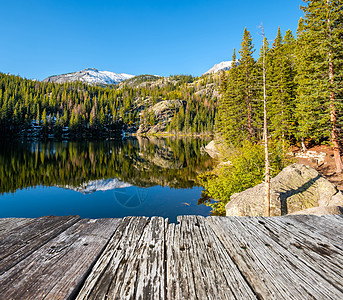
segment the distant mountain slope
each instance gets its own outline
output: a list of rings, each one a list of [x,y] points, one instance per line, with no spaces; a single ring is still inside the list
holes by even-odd
[[[148,82],[152,82],[157,81],[157,80],[162,78],[162,77],[157,75],[143,74],[145,75],[141,75],[135,76],[126,80],[120,84],[120,86],[124,86],[122,85],[133,87],[137,87],[143,83]]]
[[[120,74],[108,71],[100,71],[96,69],[92,68],[88,68],[84,70],[66,74],[50,76],[42,81],[46,82],[50,82],[61,83],[79,81],[91,84],[99,84],[101,85],[116,84],[120,82],[134,77],[134,75],[126,74],[121,72]]]
[[[223,62],[216,64],[210,69],[203,74],[204,75],[206,75],[218,72],[224,70],[229,70],[231,68],[232,62],[233,61],[223,61]]]

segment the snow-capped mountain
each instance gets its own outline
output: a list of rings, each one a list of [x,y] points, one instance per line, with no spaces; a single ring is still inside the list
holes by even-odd
[[[103,85],[112,84],[116,84],[120,82],[131,78],[136,75],[132,75],[124,73],[120,73],[120,74],[108,71],[100,71],[96,69],[92,68],[88,68],[83,70],[72,73],[51,76],[43,80],[45,82],[52,82],[59,83],[79,81],[91,84],[105,84]]]
[[[216,64],[210,69],[203,74],[204,75],[205,75],[218,72],[224,70],[228,70],[230,69],[232,65],[232,61],[223,61],[223,62]]]
[[[85,194],[90,194],[99,191],[105,191],[120,188],[124,188],[132,186],[132,185],[121,181],[116,178],[112,179],[106,179],[88,181],[88,182],[82,184],[81,186],[77,187],[68,186],[64,186],[64,188],[70,189]]]

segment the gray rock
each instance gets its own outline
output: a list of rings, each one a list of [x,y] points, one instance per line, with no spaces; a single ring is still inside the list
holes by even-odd
[[[219,155],[219,153],[215,143],[216,142],[212,140],[210,143],[203,148],[205,152],[209,154],[209,156],[213,158],[217,158]]]
[[[168,123],[171,122],[175,112],[177,112],[184,103],[184,101],[176,99],[177,100],[164,100],[157,103],[153,106],[147,110],[147,115],[152,112],[155,114],[155,125],[151,126],[148,122],[141,123],[137,132],[137,134],[154,133],[161,132],[165,130]]]
[[[314,207],[343,206],[343,194],[337,188],[314,169],[308,166],[301,164],[293,164],[283,169],[276,177],[271,179],[271,216],[277,216],[289,214],[299,211]],[[254,187],[232,195],[229,202],[226,206],[226,216],[263,216],[265,211],[264,200],[264,184],[263,183]]]
[[[311,208],[300,211],[291,214],[294,215],[342,215],[343,213],[343,207],[337,206],[331,205],[333,206],[317,207]]]

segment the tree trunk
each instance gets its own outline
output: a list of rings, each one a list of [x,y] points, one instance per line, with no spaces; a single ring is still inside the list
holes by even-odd
[[[270,167],[269,156],[268,141],[267,120],[266,95],[265,88],[266,90],[265,83],[265,74],[264,75],[264,138],[265,158],[265,214],[266,216],[270,216]]]
[[[247,110],[248,126],[249,136],[250,142],[252,139],[252,135],[251,114],[250,104],[250,100],[248,88],[247,86],[246,94]]]
[[[307,151],[307,148],[305,144],[305,140],[304,137],[301,137],[301,148],[303,152]]]
[[[334,81],[334,71],[332,59],[333,54],[331,49],[329,52],[329,69],[330,91],[330,109],[331,131],[331,140],[333,147],[334,156],[336,167],[336,172],[340,174],[343,170],[343,165],[341,157],[340,144],[340,143],[337,131],[336,106],[335,108],[335,93],[333,89]],[[327,19],[328,29],[328,36],[329,40],[331,39],[331,35],[330,18]],[[327,7],[329,11],[329,0],[327,0]]]
[[[266,72],[265,61],[266,53],[265,44],[266,42],[264,38],[263,45],[263,92],[264,98],[263,102],[264,112],[264,117],[263,136],[264,140],[265,158],[265,216],[270,216],[270,166],[269,157],[268,140],[267,119],[267,106],[266,85]],[[264,37],[264,31],[262,26],[263,34]]]
[[[334,156],[336,167],[336,172],[340,174],[343,170],[343,166],[341,157],[340,144],[337,131],[336,122],[336,112],[334,104],[331,102],[330,108],[331,118],[331,126],[332,124],[331,133],[331,139],[333,147]],[[334,94],[333,92],[330,96],[330,101],[333,96],[333,100],[334,98]]]

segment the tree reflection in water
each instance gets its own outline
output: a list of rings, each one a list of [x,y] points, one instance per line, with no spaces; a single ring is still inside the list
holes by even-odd
[[[59,142],[54,141],[42,142],[31,142],[27,141],[4,143],[0,146],[0,194],[12,192],[13,194],[16,190],[40,185],[82,189],[85,184],[90,181],[116,178],[120,181],[137,187],[166,186],[177,188],[190,188],[196,185],[196,178],[198,174],[211,169],[213,162],[207,154],[201,154],[201,147],[208,142],[202,139],[186,138],[181,139],[175,138],[146,138],[140,137],[113,141]],[[137,197],[133,195],[132,202],[141,201]],[[117,198],[120,204],[120,197],[118,193]]]

